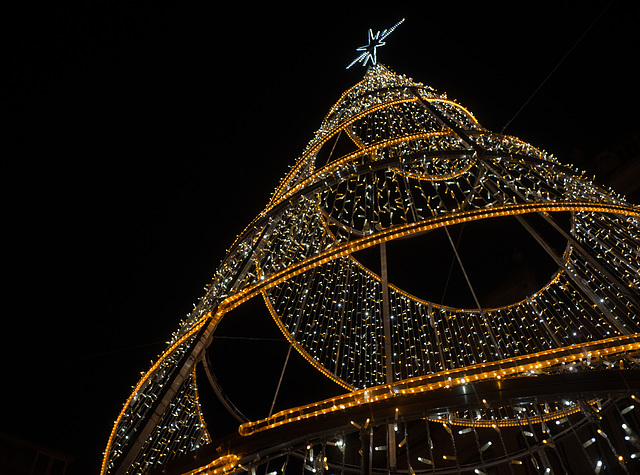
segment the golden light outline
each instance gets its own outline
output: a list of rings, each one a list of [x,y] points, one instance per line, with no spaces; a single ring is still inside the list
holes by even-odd
[[[354,391],[355,387],[349,384],[336,376],[332,373],[323,365],[310,355],[306,351],[293,337],[284,325],[273,306],[265,290],[262,291],[263,300],[273,319],[283,335],[305,360],[310,363],[313,367],[333,381],[349,391]]]
[[[298,353],[315,368],[330,379],[350,391],[355,391],[356,388],[334,374],[318,360],[309,354],[306,350],[293,336],[288,330],[273,306],[267,292],[263,291],[262,293],[266,306],[279,329],[287,340],[291,343]],[[389,288],[397,292],[406,298],[422,305],[430,305],[434,308],[451,312],[469,314],[481,314],[477,309],[458,308],[442,305],[425,300],[409,293],[396,286],[395,284],[389,283]],[[360,263],[352,254],[348,256],[350,262],[375,280],[381,281],[380,277],[375,273]],[[528,297],[517,302],[499,307],[486,308],[482,311],[488,313],[518,307],[531,298]],[[557,282],[563,272],[563,268],[554,273],[553,277],[540,289],[535,293],[538,294],[544,291],[556,282]],[[330,237],[335,239],[326,222],[326,215],[322,209],[318,208],[319,212]],[[569,252],[565,251],[563,258],[564,262],[569,259]]]
[[[263,214],[267,212],[279,203],[289,198],[297,192],[303,189],[307,186],[321,179],[323,175],[326,175],[331,173],[341,166],[354,160],[361,158],[362,156],[369,155],[378,150],[401,143],[413,140],[417,140],[439,136],[446,136],[450,135],[450,131],[440,131],[438,132],[431,132],[411,134],[381,141],[347,154],[341,158],[330,163],[315,171],[308,177],[304,180],[288,190],[277,201],[265,208]],[[432,181],[448,179],[448,175],[439,175],[432,179],[422,177],[421,180]],[[474,154],[473,150],[469,150],[469,156]],[[459,149],[464,152],[467,149]],[[446,154],[445,150],[442,154]]]
[[[220,457],[208,464],[193,470],[186,472],[181,475],[216,475],[229,473],[238,465],[239,457],[234,454],[229,454]]]
[[[244,229],[235,239],[231,247],[237,242],[247,229],[251,228],[258,219],[266,215],[269,211],[308,184],[320,178],[325,174],[355,158],[359,158],[365,149],[358,150],[347,155],[342,158],[324,166],[318,170],[313,169],[311,175],[280,197],[279,196],[295,174],[305,165],[310,154],[316,153],[322,146],[336,134],[343,130],[349,133],[349,125],[354,122],[350,120],[340,124],[330,131],[316,144],[301,157],[274,192],[268,204]],[[396,143],[423,138],[440,135],[450,135],[452,131],[450,129],[445,132],[429,132],[422,134],[412,134],[371,145],[366,149],[374,151],[385,146],[393,145],[392,140]],[[404,99],[378,105],[358,114],[354,121],[371,111],[380,110],[388,105],[392,105],[402,102],[413,102],[419,100],[416,98]],[[456,102],[446,99],[431,98],[423,96],[419,99],[429,102],[439,101],[452,104],[462,109],[479,125],[472,113]],[[503,137],[516,142],[542,155],[544,154],[536,147],[514,136],[504,135]],[[478,135],[495,136],[501,136],[491,131],[479,131]],[[560,165],[556,162],[549,161],[549,165]],[[451,177],[442,177],[442,179],[448,179],[459,175],[455,175]],[[415,177],[422,180],[428,180],[424,177]],[[505,153],[506,157],[513,154]],[[444,155],[447,151],[442,151]]]
[[[329,117],[345,99],[347,95],[363,84],[377,78],[388,77],[393,77],[397,75],[390,71],[387,73],[367,76],[345,91],[331,108],[324,118],[323,122],[327,121]],[[462,106],[454,101],[441,97],[431,97],[423,96],[424,100],[436,101],[438,100],[452,104],[463,109],[478,126],[479,124],[472,113]],[[398,87],[409,87],[422,89],[426,89],[425,85],[417,82],[412,85],[400,86]],[[433,92],[435,96],[437,93]]]
[[[160,355],[158,359],[144,375],[140,379],[134,388],[131,394],[124,404],[123,407],[115,421],[107,443],[101,469],[101,474],[105,473],[107,461],[115,434],[120,422],[131,402],[138,393],[147,380],[155,372],[165,359],[169,356],[191,337],[203,327],[209,317],[211,317],[211,312],[208,312],[191,327],[188,332],[180,338]],[[223,313],[217,320],[218,322],[222,317]],[[220,315],[216,312],[216,316]]]
[[[374,75],[366,76],[361,80],[349,88],[345,91],[331,108],[324,118],[322,122],[326,122],[328,118],[338,106],[345,98],[349,94],[361,85],[373,79],[385,77],[393,77],[393,73],[385,73],[381,74]]]
[[[488,210],[484,209],[456,213],[452,216],[440,216],[405,225],[395,226],[378,233],[338,245],[333,248],[293,265],[288,269],[274,274],[264,281],[251,285],[239,292],[226,298],[221,302],[214,316],[210,311],[199,318],[187,332],[162,353],[151,367],[142,377],[127,400],[114,425],[105,452],[101,472],[104,473],[111,446],[118,426],[128,407],[150,377],[157,371],[161,364],[206,325],[215,326],[227,312],[261,292],[271,310],[265,291],[289,279],[321,265],[360,250],[400,237],[455,224],[498,216],[515,215],[534,212],[553,211],[597,211],[607,213],[617,213],[639,217],[640,211],[631,207],[615,205],[574,202],[548,202],[523,205],[497,206]],[[294,175],[305,165],[311,154],[315,153],[339,130],[363,116],[384,108],[400,103],[416,101],[418,97],[391,101],[366,109],[352,117],[329,132],[310,148],[287,175],[275,192],[268,206],[259,216],[262,216],[272,208],[274,203],[280,202],[279,197]],[[219,458],[210,464],[190,472],[189,475],[219,473],[225,473],[235,467],[238,457],[234,455],[227,455]],[[424,101],[447,103],[464,112],[474,123],[479,125],[474,116],[460,104],[447,99],[435,97],[425,97]],[[343,94],[340,99],[331,109],[327,116],[337,108],[344,97],[358,86],[377,77],[394,76],[390,72],[376,76],[366,77]],[[421,85],[407,85],[416,88],[425,87]],[[556,350],[565,350],[576,345]],[[531,356],[525,355],[517,358],[526,358]],[[623,346],[621,351],[627,351]]]
[[[413,96],[397,99],[372,106],[352,116],[329,131],[311,147],[303,155],[285,177],[274,193],[268,208],[276,204],[286,198],[280,196],[294,177],[306,163],[308,159],[312,156],[327,142],[342,130],[346,129],[352,124],[361,118],[373,112],[385,109],[398,104],[423,101],[430,102],[438,102],[452,105],[466,113],[473,123],[479,126],[478,122],[470,111],[454,101],[447,99],[441,98],[421,97]],[[450,135],[453,132],[448,128],[446,135]]]
[[[101,469],[101,474],[105,473],[107,461],[116,431],[125,412],[132,400],[147,380],[167,357],[171,355],[180,345],[202,328],[208,319],[213,319],[210,323],[216,325],[227,312],[247,301],[259,293],[269,289],[289,279],[325,263],[381,243],[405,236],[459,223],[500,216],[515,215],[537,212],[584,211],[611,213],[640,217],[640,210],[634,207],[602,203],[598,204],[579,202],[545,202],[498,206],[492,208],[471,210],[463,212],[455,212],[451,215],[432,217],[418,222],[395,226],[365,237],[339,245],[309,258],[271,276],[263,281],[252,285],[228,297],[219,304],[218,309],[214,315],[209,312],[202,316],[186,333],[161,355],[148,371],[144,374],[125,403],[115,422],[107,443]]]
[[[283,191],[298,172],[302,166],[306,165],[307,160],[312,156],[328,141],[341,130],[347,127],[362,117],[370,113],[402,103],[418,102],[418,97],[410,97],[408,98],[402,98],[376,105],[356,114],[338,125],[328,132],[311,147],[306,151],[285,177],[274,193],[268,208],[282,200],[280,196]]]
[[[304,420],[353,407],[401,396],[422,393],[438,389],[467,384],[482,380],[499,379],[533,371],[538,371],[551,366],[583,359],[589,355],[597,357],[616,354],[640,349],[640,343],[635,341],[640,334],[613,337],[588,343],[581,343],[531,354],[508,358],[495,362],[477,364],[458,369],[442,371],[437,373],[415,377],[397,382],[359,390],[347,394],[278,412],[268,418],[242,424],[238,428],[240,435],[245,436],[300,420]],[[623,343],[617,346],[608,346],[616,343]],[[525,363],[525,360],[534,360],[530,363]]]
[[[475,309],[456,307],[431,302],[408,292],[402,289],[393,283],[388,283],[389,288],[411,301],[426,306],[431,305],[433,308],[455,313],[465,313],[476,314],[501,311],[522,305],[526,302],[531,300],[530,296],[515,302],[498,307],[483,307],[481,313],[476,307]],[[555,272],[549,281],[534,293],[537,294],[543,292],[556,282],[566,270],[562,268]],[[349,256],[352,262],[364,272],[366,272],[370,277],[379,282],[381,281],[380,276],[366,267],[355,258],[353,256]],[[568,261],[568,255],[563,258],[564,263]]]
[[[417,222],[394,226],[364,237],[337,245],[322,252],[292,265],[288,268],[274,274],[255,284],[251,285],[228,297],[222,303],[230,310],[253,297],[263,290],[267,290],[293,277],[333,260],[394,239],[443,227],[483,219],[501,216],[509,216],[537,212],[552,212],[575,211],[612,213],[640,217],[640,208],[604,203],[590,203],[565,201],[560,202],[525,203],[497,206],[490,208],[476,209],[439,216],[431,217]]]

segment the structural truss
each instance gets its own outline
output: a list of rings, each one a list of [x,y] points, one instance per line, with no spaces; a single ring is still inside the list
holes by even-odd
[[[638,472],[640,452],[639,423],[635,397],[640,387],[637,361],[640,344],[640,209],[592,182],[575,168],[515,137],[495,133],[482,127],[471,111],[429,87],[377,64],[331,108],[311,142],[274,192],[267,206],[236,239],[193,312],[180,324],[164,352],[138,382],[114,424],[104,456],[102,474],[165,473],[295,472],[360,473],[563,473]],[[229,401],[213,377],[214,390],[242,425],[223,445],[210,442],[217,429],[206,424],[199,402],[195,368],[204,358],[219,322],[232,310],[251,299],[261,299],[289,344],[322,374],[344,388],[344,394],[249,421]],[[525,231],[554,263],[554,270],[539,288],[501,306],[484,306],[450,232],[456,225],[498,221],[505,216]],[[388,277],[387,245],[443,231],[475,303],[468,308],[450,306],[403,288]],[[379,259],[374,267],[361,258],[369,248]],[[561,237],[562,248],[548,240],[549,229]]]

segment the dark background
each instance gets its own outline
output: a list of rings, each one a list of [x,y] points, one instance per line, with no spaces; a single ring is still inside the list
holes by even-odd
[[[390,36],[378,56],[381,63],[453,97],[474,113],[483,126],[499,132],[593,23],[590,29],[505,131],[580,167],[638,202],[639,126],[638,59],[640,10],[636,2],[535,2],[515,8],[511,2],[490,5],[422,2],[407,6],[398,1],[381,7],[316,4],[241,4],[221,7],[218,2],[131,1],[27,4],[7,17],[9,31],[5,95],[7,101],[3,171],[6,302],[3,323],[1,432],[65,451],[75,457],[72,474],[96,473],[111,426],[131,388],[163,348],[179,319],[188,314],[233,239],[265,205],[272,191],[312,137],[329,107],[364,74],[360,65],[344,70],[367,40],[367,28],[385,29],[404,17],[406,21]],[[225,342],[232,357],[234,346]]]

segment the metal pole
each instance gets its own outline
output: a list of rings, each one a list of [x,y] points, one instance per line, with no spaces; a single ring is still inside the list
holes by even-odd
[[[386,242],[381,242],[380,247],[381,271],[381,281],[383,301],[382,306],[384,338],[384,355],[386,383],[390,384],[394,382],[392,363],[393,356],[392,351],[390,309],[388,282]],[[389,459],[389,466],[391,471],[395,470],[397,465],[396,454],[396,447],[395,428],[394,424],[389,424],[387,428],[388,436],[388,441],[387,448]]]
[[[268,418],[272,415],[274,407],[279,391],[288,362],[290,354],[291,354],[291,350],[293,346],[294,345],[290,344],[281,373],[276,390],[274,396],[272,403],[270,408]]]
[[[495,353],[500,359],[504,358],[488,321],[487,317],[483,311],[469,278],[463,265],[454,243],[446,226],[445,225],[444,229],[455,255],[475,302],[480,313],[486,329],[495,348]]]

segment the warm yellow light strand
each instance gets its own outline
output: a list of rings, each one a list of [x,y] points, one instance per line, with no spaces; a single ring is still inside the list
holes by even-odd
[[[593,342],[577,344],[527,355],[509,358],[494,362],[477,364],[458,369],[448,370],[433,374],[420,376],[389,384],[363,389],[344,395],[281,411],[265,419],[241,424],[238,429],[240,434],[244,436],[288,423],[310,418],[356,406],[405,395],[428,392],[438,389],[490,379],[500,379],[532,371],[537,371],[555,365],[580,360],[590,354],[595,357],[608,356],[640,349],[640,343],[636,342],[640,334],[619,336]],[[523,363],[525,359],[534,361],[531,363]],[[623,342],[616,347],[611,344]]]

